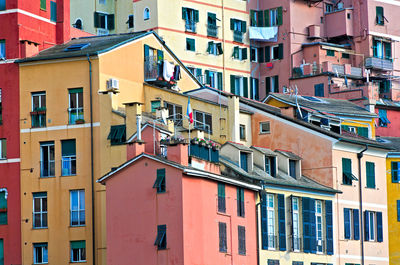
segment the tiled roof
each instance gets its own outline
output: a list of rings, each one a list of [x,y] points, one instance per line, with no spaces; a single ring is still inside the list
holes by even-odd
[[[295,160],[302,160],[302,158],[293,153],[289,151],[278,149],[274,151],[278,153],[279,153],[285,156],[290,159]]]
[[[377,137],[377,140],[386,145],[390,148],[393,149],[394,152],[400,152],[400,137]]]
[[[271,156],[277,156],[277,154],[273,151],[269,149],[262,147],[255,146],[251,146],[251,149],[257,150],[258,151],[264,154],[264,155]]]
[[[252,149],[242,144],[229,141],[228,141],[222,146],[228,145],[228,144],[233,146],[237,148],[242,151],[246,151],[250,152],[254,151]]]

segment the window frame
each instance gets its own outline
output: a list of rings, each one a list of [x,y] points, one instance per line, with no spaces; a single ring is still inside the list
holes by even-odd
[[[271,133],[270,122],[271,121],[264,121],[266,122],[261,122],[259,123],[260,127],[259,134],[269,134]],[[263,125],[267,125],[268,124],[269,129],[267,131],[263,131]]]
[[[376,242],[377,240],[377,223],[376,212],[372,211],[367,211],[369,227],[368,233],[369,231],[369,237],[368,241],[372,242]],[[371,219],[372,217],[372,221],[371,223]],[[373,236],[373,237],[371,236],[372,234]]]
[[[51,141],[47,142],[41,142],[40,145],[40,178],[56,177],[55,176],[55,145],[54,141]],[[45,165],[44,156],[45,152],[47,152],[47,158],[48,158],[46,162],[48,163],[47,170],[48,174],[44,176],[44,163]],[[53,156],[53,159],[51,159],[51,156]]]
[[[6,60],[7,56],[5,55],[7,55],[6,44],[6,40],[4,39],[0,39],[0,60]]]
[[[322,200],[315,200],[315,219],[316,239],[316,250],[317,254],[323,254],[324,248],[324,235],[323,208],[323,204]],[[321,240],[321,245],[318,245],[318,241]],[[320,225],[321,229],[319,230],[318,225]],[[318,210],[319,206],[320,208],[320,213]],[[320,237],[318,236],[319,231],[320,232]],[[321,247],[320,248],[320,249],[317,248]]]
[[[276,238],[276,224],[275,205],[275,195],[273,194],[268,193],[267,196],[267,215],[268,235],[268,250],[276,250],[277,246],[275,236]],[[272,205],[271,207],[271,203],[272,201]],[[272,242],[271,240],[272,237]]]
[[[278,18],[278,8],[274,8],[269,10],[269,24],[271,27],[274,26],[278,26],[279,23]]]
[[[85,191],[84,189],[81,189],[77,190],[70,190],[70,225],[71,227],[75,227],[86,226],[86,213],[85,208],[86,210],[85,197]],[[76,199],[77,205],[73,205],[73,194],[77,193],[77,197]],[[75,212],[76,214],[77,212],[77,224],[74,224],[73,216]],[[82,211],[84,217],[82,221],[81,219],[81,215]],[[83,210],[81,207],[83,202]],[[83,201],[82,203],[82,199],[83,197]]]
[[[48,264],[48,243],[33,243],[33,264]],[[41,252],[42,261],[40,262],[38,261],[37,252],[36,250],[39,250],[39,248],[42,253]]]
[[[240,124],[239,126],[239,130],[240,140],[245,141],[246,141],[246,126],[244,124]]]
[[[273,45],[269,47],[270,49],[270,55],[271,61],[280,60],[279,53],[279,45]]]
[[[194,38],[186,38],[186,46],[185,50],[188,51],[192,52],[196,52],[196,43]],[[193,45],[193,49],[188,49],[189,40],[190,41],[192,41]]]
[[[76,149],[76,140],[74,139],[70,139],[66,140],[63,140],[61,141],[62,145],[61,144],[62,149],[61,156],[62,161],[61,162],[61,176],[73,176],[77,175],[77,168]],[[63,142],[67,142],[65,141],[74,141],[74,145],[75,153],[74,155],[70,154],[71,155],[63,155]],[[69,165],[69,169],[67,166],[67,169],[70,170],[66,173],[63,172],[65,172],[64,169],[65,169],[64,165]]]
[[[69,102],[68,113],[68,124],[72,125],[77,124],[76,121],[79,120],[84,120],[84,106],[83,89],[79,92],[70,92],[74,90],[75,89],[69,89],[68,94],[69,94],[68,98]],[[77,106],[75,107],[71,107],[72,99],[75,95],[76,98],[75,98]],[[72,114],[76,115],[76,119],[74,121],[72,118]],[[79,107],[80,103],[79,101],[80,97],[82,97],[81,101],[82,105],[80,106]]]
[[[194,127],[198,129],[202,130],[206,133],[212,134],[212,115],[208,113],[197,110],[194,110],[194,116],[195,118],[194,123]],[[210,118],[211,124],[207,124],[206,121],[206,116],[209,116]],[[202,121],[197,121],[197,114],[200,114],[202,117]],[[195,124],[198,123],[201,122],[200,126]],[[207,129],[208,127],[209,131]]]
[[[183,123],[183,109],[182,105],[177,104],[166,101],[164,101],[164,107],[170,111],[169,106],[173,107],[172,108],[172,113],[169,112],[169,119],[173,120],[174,121],[174,125],[176,126],[180,124],[182,127]],[[177,111],[180,107],[181,112],[180,113]],[[172,115],[172,119],[171,117]],[[179,114],[181,115],[178,115]]]
[[[392,183],[400,183],[400,161],[392,161],[391,164],[391,171],[392,179]],[[394,164],[398,165],[396,167],[398,168],[394,169]],[[397,180],[394,179],[394,176],[396,172],[396,176]]]
[[[293,238],[295,242],[296,240],[296,247],[294,242],[292,243],[292,247],[294,252],[300,252],[301,245],[300,242],[301,239],[300,234],[300,201],[299,197],[292,197],[292,206],[291,204],[292,210],[292,220],[293,234]],[[295,226],[295,216],[297,216],[297,226]],[[295,205],[297,205],[297,209],[296,210]]]
[[[70,244],[71,253],[70,262],[73,263],[86,262],[86,244],[85,240],[81,240],[81,241],[71,241]],[[85,248],[73,248],[72,246],[72,242],[82,242],[82,241],[85,242]],[[74,255],[74,250],[78,250],[78,254],[79,260],[75,260],[73,259]],[[84,256],[83,260],[82,258],[81,260],[83,254]]]
[[[32,213],[33,217],[32,222],[32,228],[35,229],[47,229],[48,227],[48,210],[47,193],[43,194],[33,193],[33,199],[32,203],[33,203]],[[36,212],[35,209],[35,199],[39,199],[40,207],[39,211]],[[40,225],[37,225],[35,221],[36,219],[35,217],[36,215],[40,216]],[[45,200],[46,210],[43,210],[44,207],[43,206]],[[43,225],[44,221],[42,220],[45,220],[46,225]],[[44,215],[45,217],[45,218],[43,217]]]
[[[256,63],[258,62],[258,48],[254,47],[250,47],[250,61]]]

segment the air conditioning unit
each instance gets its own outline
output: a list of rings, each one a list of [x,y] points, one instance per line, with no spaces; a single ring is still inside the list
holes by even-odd
[[[118,79],[110,78],[111,79],[107,80],[107,91],[115,91],[119,90],[119,81]]]

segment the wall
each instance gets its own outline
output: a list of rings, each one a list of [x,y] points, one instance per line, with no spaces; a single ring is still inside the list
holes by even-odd
[[[378,117],[376,120],[376,124],[378,125],[376,128],[376,135],[379,136],[387,136],[400,137],[400,132],[398,128],[399,128],[400,124],[400,118],[399,111],[395,109],[387,109],[387,117],[390,122],[387,126],[388,127],[380,127],[379,125],[379,121]],[[376,114],[379,115],[379,107],[378,105],[375,109]]]

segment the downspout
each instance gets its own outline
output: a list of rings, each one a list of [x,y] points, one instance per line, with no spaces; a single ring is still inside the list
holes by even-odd
[[[260,202],[258,203],[257,202],[255,206],[256,216],[256,224],[257,242],[257,246],[256,244],[257,250],[257,265],[260,265],[260,246],[259,239],[261,238],[259,234],[259,219],[258,221],[259,215],[259,208]],[[261,197],[260,195],[260,200],[261,202]]]
[[[91,185],[92,207],[92,245],[93,264],[96,264],[96,258],[95,237],[95,200],[94,195],[95,197],[94,186],[94,156],[93,125],[93,108],[92,87],[92,62],[91,62],[89,54],[87,54],[87,60],[89,64],[89,75],[90,97],[90,131],[91,159]]]
[[[361,253],[361,265],[364,265],[364,236],[363,231],[364,233],[363,226],[363,214],[362,195],[362,186],[361,167],[361,160],[363,156],[363,153],[368,150],[368,145],[366,145],[364,149],[359,153],[357,153],[358,163],[359,183],[359,201],[360,221],[360,225]]]

